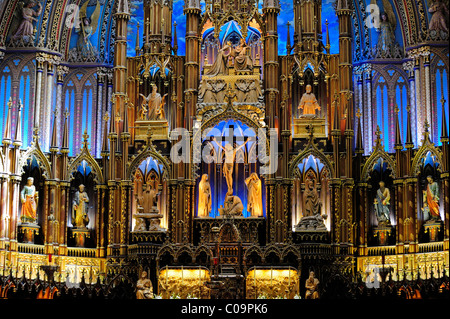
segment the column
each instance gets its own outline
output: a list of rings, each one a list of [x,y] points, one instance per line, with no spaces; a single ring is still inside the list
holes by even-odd
[[[64,110],[62,110],[63,101],[62,100],[63,92],[64,76],[68,73],[69,69],[68,67],[60,65],[58,65],[56,70],[57,74],[56,96],[56,110],[58,115],[59,113],[62,119],[63,113],[64,115]],[[61,124],[61,120],[59,120],[54,124],[57,128],[56,133],[57,131],[57,141],[58,145],[61,145],[62,141],[62,136],[61,131],[62,133]]]
[[[372,68],[371,64],[365,64],[364,66],[365,90],[366,98],[365,102],[364,119],[364,128],[363,132],[364,138],[364,144],[365,154],[371,153],[373,149],[373,136],[372,105]]]

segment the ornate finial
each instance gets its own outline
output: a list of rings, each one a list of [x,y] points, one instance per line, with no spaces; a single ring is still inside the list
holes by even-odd
[[[58,113],[58,109],[56,107],[54,111],[53,110],[54,117],[57,117]]]
[[[63,114],[66,120],[68,118],[69,114],[70,114],[68,110],[66,109],[64,113]]]
[[[109,113],[105,113],[103,117],[103,120],[106,122],[108,122],[110,118],[109,115]]]
[[[10,95],[10,100],[9,98],[7,105],[8,105],[8,109],[9,107],[11,110],[13,102],[12,103],[12,98]]]
[[[147,145],[151,145],[152,138],[153,134],[153,131],[151,127],[149,125],[147,132]]]
[[[394,109],[395,113],[397,113],[398,114],[400,110],[397,104],[395,104]]]
[[[428,119],[425,119],[424,128],[424,133],[428,133],[429,132],[429,128],[430,126],[428,122]]]
[[[87,128],[85,128],[84,133],[82,136],[83,138],[83,147],[86,148],[88,147],[88,141],[89,135],[87,133]]]
[[[19,111],[23,109],[23,105],[21,100],[19,97],[18,109]]]
[[[312,140],[314,133],[314,126],[311,124],[310,124],[306,126],[307,131],[309,135],[310,140]]]
[[[116,122],[120,122],[121,120],[120,113],[119,110],[116,114],[115,119]]]
[[[381,131],[379,125],[377,125],[377,128],[375,133],[376,137],[376,145],[379,149],[381,146]]]
[[[411,110],[411,106],[408,104],[406,108],[407,112],[409,113]]]
[[[446,102],[444,95],[442,95],[442,97],[440,101],[443,108],[443,110]]]
[[[37,137],[38,135],[39,137],[39,133],[40,129],[37,127],[33,127],[32,131],[33,129],[33,136]]]
[[[361,116],[362,115],[361,110],[362,109],[358,108],[356,114],[356,116],[359,120]]]

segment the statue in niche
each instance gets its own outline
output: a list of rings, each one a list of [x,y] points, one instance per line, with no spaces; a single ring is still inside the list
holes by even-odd
[[[321,210],[321,205],[318,192],[316,186],[316,177],[312,174],[308,174],[305,183],[305,190],[303,194],[304,202],[304,216],[309,217],[319,215]]]
[[[24,4],[24,2],[19,2],[15,14],[18,18],[21,17],[21,21],[19,26],[15,32],[12,38],[14,40],[22,39],[27,38],[31,39],[34,34],[34,28],[33,21],[37,22],[38,21],[37,17],[41,14],[42,10],[42,4],[36,1],[32,0]],[[36,10],[32,9],[37,5],[38,9]]]
[[[143,192],[141,197],[138,198],[138,210],[143,210],[143,213],[148,213],[152,211],[153,210],[157,210],[157,205],[158,193],[156,185],[156,180],[154,179],[149,179],[146,184]]]
[[[27,184],[23,188],[20,194],[22,204],[21,213],[21,222],[36,223],[37,214],[38,197],[38,193],[34,185],[33,186],[34,180],[33,176],[27,179]]]
[[[80,9],[79,12],[79,22],[78,26],[75,26],[75,30],[78,34],[77,47],[78,52],[81,53],[81,57],[91,57],[97,54],[96,50],[91,41],[91,38],[96,32],[101,9],[100,2],[98,2],[94,11],[90,17],[87,17],[87,8],[89,1],[86,1]]]
[[[316,110],[320,111],[320,107],[314,93],[312,92],[312,88],[310,84],[309,84],[307,85],[306,86],[306,91],[303,95],[300,101],[298,108],[303,110],[303,114],[300,116],[302,117],[309,116],[307,117],[315,116],[316,114]]]
[[[247,211],[251,213],[251,216],[256,217],[263,216],[262,199],[262,190],[261,181],[256,173],[252,173],[245,181],[246,186],[247,184],[248,192],[247,207]]]
[[[431,222],[437,221],[441,221],[439,210],[439,188],[438,183],[434,180],[432,176],[427,176],[427,189],[423,191],[423,206],[422,210],[424,214],[424,219]]]
[[[206,103],[214,103],[216,102],[215,97],[213,93],[213,87],[210,81],[205,80],[207,79],[202,79],[202,80],[199,86],[199,102]]]
[[[374,205],[375,209],[376,217],[378,221],[378,224],[390,225],[390,219],[389,215],[390,211],[389,209],[390,203],[390,192],[389,188],[385,187],[385,185],[384,181],[380,181],[379,184],[379,189],[377,190],[376,197],[374,201]]]
[[[261,86],[260,88],[259,81],[257,80],[252,80],[240,79],[236,81],[236,85],[238,101],[242,103],[246,102],[249,103],[257,103],[262,95]]]
[[[150,279],[147,278],[147,272],[143,271],[141,275],[141,278],[137,281],[136,288],[137,289],[136,294],[136,299],[153,299],[153,287]]]
[[[429,25],[429,30],[432,31],[432,30],[437,31],[443,31],[448,32],[447,22],[446,15],[448,18],[449,14],[449,11],[445,3],[441,0],[435,0],[430,6],[428,10],[428,12],[432,13],[432,16]]]
[[[303,193],[303,216],[300,221],[294,228],[298,231],[327,231],[323,221],[327,216],[325,215],[322,216],[321,213],[322,204],[320,200],[319,194],[317,190],[315,173],[310,170],[307,174],[305,181],[305,189]]]
[[[208,174],[203,174],[200,182],[199,183],[199,190],[198,211],[198,217],[208,217],[211,210],[212,203],[211,198],[211,188],[210,186]]]
[[[239,45],[234,48],[235,55],[235,59],[234,66],[237,71],[252,71],[253,69],[253,62],[248,52],[250,48],[246,43],[244,38],[241,38],[240,41]]]
[[[83,184],[79,184],[79,190],[75,194],[74,200],[73,200],[72,223],[75,228],[86,228],[89,222],[88,212],[88,208],[89,198],[85,191],[85,187]]]
[[[228,192],[225,198],[224,205],[222,206],[218,209],[221,216],[242,216],[242,214],[244,207],[242,203],[242,202],[238,196],[234,196],[233,197],[232,192]]]
[[[391,21],[391,17],[389,16],[387,12],[382,12],[380,15],[380,19],[379,28],[376,29],[379,34],[377,43],[376,47],[381,56],[385,56],[395,45],[395,32],[394,34],[396,24],[395,21],[395,14],[393,17],[394,21]],[[393,12],[390,14],[393,15]]]
[[[146,110],[145,113],[149,112],[148,113],[148,120],[166,120],[165,115],[164,109],[166,94],[162,97],[157,91],[158,90],[156,85],[152,85],[152,92],[147,97],[142,94],[139,95],[144,99],[143,106]]]
[[[228,41],[219,51],[213,64],[206,74],[207,76],[212,77],[219,75],[224,75],[228,74],[228,71],[227,64],[229,56],[234,54],[234,50],[230,41]]]
[[[213,140],[218,146],[220,148],[224,151],[225,159],[224,158],[223,172],[228,188],[228,193],[233,194],[233,175],[232,177],[234,166],[235,156],[238,150],[242,148],[247,144],[248,140],[246,141],[241,145],[237,147],[233,147],[230,143],[226,143],[224,148],[221,144],[220,144],[216,142],[215,138],[213,138]]]
[[[306,291],[305,295],[305,299],[319,299],[318,287],[319,281],[318,279],[313,276],[315,275],[313,271],[310,271],[310,273],[309,277],[306,281],[305,285]]]

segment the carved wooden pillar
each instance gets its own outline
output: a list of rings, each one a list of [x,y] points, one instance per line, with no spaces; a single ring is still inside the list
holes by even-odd
[[[70,183],[65,181],[61,181],[60,184],[61,194],[60,205],[59,214],[59,238],[58,242],[60,247],[59,252],[60,255],[66,255],[67,251],[67,217],[70,212],[69,195]]]
[[[358,228],[359,238],[358,242],[359,248],[359,255],[363,256],[367,254],[367,235],[369,230],[367,226],[368,226],[369,216],[369,208],[368,187],[368,183],[362,182],[357,184],[357,188],[356,191],[358,195],[357,198],[357,206],[356,212],[358,215],[359,223]]]

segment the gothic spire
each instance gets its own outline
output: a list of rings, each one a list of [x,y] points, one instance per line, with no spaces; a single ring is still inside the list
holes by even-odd
[[[364,149],[363,146],[362,138],[361,119],[360,120],[361,115],[360,110],[358,110],[356,114],[356,115],[358,119],[358,127],[356,141],[356,152],[361,152],[362,154]]]
[[[444,97],[443,95],[441,100],[442,110],[442,121],[441,140],[447,140],[448,142],[447,124],[446,120],[445,101]]]
[[[410,107],[408,104],[407,109],[407,128],[405,146],[407,148],[413,148],[414,146],[414,144],[412,139],[411,120],[411,116]]]
[[[128,0],[119,0],[118,4],[118,8],[117,12],[120,13],[129,14],[129,9]]]
[[[68,120],[69,112],[66,110],[64,113],[64,119],[65,117],[63,132],[63,136],[61,150],[65,150],[67,153],[69,149],[69,135]]]
[[[18,110],[15,135],[14,141],[14,145],[21,146],[22,144],[22,123],[21,125],[22,117],[22,113],[23,105],[21,100],[19,98]]]
[[[8,105],[8,109],[6,122],[3,140],[4,145],[5,144],[10,144],[11,142],[11,121],[12,103],[12,98],[11,96],[7,104]]]
[[[401,138],[400,126],[399,121],[398,112],[399,114],[399,109],[397,105],[395,106],[396,118],[396,125],[395,142],[395,146],[396,150],[398,148],[401,150],[403,148]]]
[[[109,116],[106,112],[103,118],[104,122],[104,128],[102,144],[102,152],[101,150],[102,156],[106,156],[109,150],[108,135],[108,124]]]
[[[50,151],[56,151],[58,150],[57,135],[57,111],[55,108],[54,115],[54,119],[53,124],[51,141],[50,146]]]

